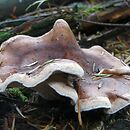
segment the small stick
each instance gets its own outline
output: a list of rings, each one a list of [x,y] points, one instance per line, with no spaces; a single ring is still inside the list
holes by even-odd
[[[15,114],[13,114],[13,118],[11,130],[15,130],[15,120],[16,122]]]
[[[85,129],[83,125],[82,117],[81,116],[81,111],[80,106],[79,95],[78,97],[77,104],[78,114],[78,118],[79,124],[82,128],[84,130]],[[79,88],[80,84],[79,86],[80,79],[78,80],[77,80],[75,85],[77,85],[75,87],[77,91],[78,95],[79,93]]]
[[[15,107],[17,111],[20,115],[22,117],[25,119],[27,117],[25,117],[15,103]]]
[[[108,23],[98,22],[87,20],[79,20],[83,22],[99,25],[104,26],[118,27],[130,27],[130,24],[118,24]]]
[[[121,95],[116,94],[116,96],[127,101],[130,101],[130,99]]]
[[[35,65],[39,62],[37,61],[34,62],[30,64],[24,66],[29,67],[30,67]]]
[[[29,75],[31,74],[41,67],[41,65],[38,65],[37,67],[26,73]]]

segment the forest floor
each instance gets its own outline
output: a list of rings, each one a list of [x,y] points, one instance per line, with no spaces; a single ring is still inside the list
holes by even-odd
[[[78,118],[78,114],[74,111],[74,106],[71,105],[71,101],[70,100],[66,98],[66,101],[48,101],[40,97],[35,91],[26,88],[22,89],[25,97],[22,96],[22,99],[21,98],[20,96],[14,94],[7,91],[3,93],[0,94],[0,130],[83,130],[79,124]],[[118,112],[114,114],[110,115],[104,113],[102,109],[99,109],[86,112],[82,112],[81,114],[83,122],[83,126],[85,130],[130,130],[130,106],[127,106]],[[129,66],[130,64],[130,60],[128,59],[130,55],[130,36],[129,31],[127,34],[123,34],[107,39],[102,45],[100,44],[102,46],[109,52],[123,61],[128,63]],[[74,32],[76,37],[80,44],[80,42],[81,42],[80,46],[83,47],[87,48],[89,46],[85,46],[82,42],[82,34],[84,37],[84,34],[77,33]],[[28,103],[21,100],[26,97],[28,99]],[[1,39],[2,34],[1,36],[0,34],[0,41],[3,42]],[[96,34],[95,32],[94,36],[98,35],[98,33]],[[71,29],[74,30],[74,28]],[[109,30],[109,28],[106,29]]]

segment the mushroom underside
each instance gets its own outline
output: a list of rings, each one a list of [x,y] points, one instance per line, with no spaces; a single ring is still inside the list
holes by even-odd
[[[75,111],[78,112],[77,101],[79,101],[81,111],[88,111],[93,109],[104,108],[106,113],[112,114],[130,104],[130,69],[127,65],[117,58],[113,56],[100,46],[95,46],[88,49],[84,49],[79,46],[68,24],[64,20],[60,19],[55,22],[52,30],[42,36],[36,38],[24,35],[20,35],[13,37],[6,41],[1,45],[0,52],[0,91],[4,91],[6,88],[8,86],[14,82],[21,84],[26,87],[32,87],[36,89],[42,96],[48,99],[53,99],[60,98],[59,94],[60,95],[65,97],[69,97],[74,102],[75,106]]]

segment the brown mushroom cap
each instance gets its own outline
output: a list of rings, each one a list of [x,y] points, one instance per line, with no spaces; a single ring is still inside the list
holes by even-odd
[[[26,87],[36,87],[36,89],[44,94],[44,85],[45,82],[60,95],[66,96],[72,99],[76,105],[75,109],[77,110],[77,100],[79,97],[80,109],[82,111],[86,111],[99,108],[107,108],[106,112],[111,114],[130,104],[130,76],[125,76],[130,74],[130,68],[118,59],[110,54],[100,46],[95,46],[89,49],[81,49],[78,44],[68,24],[64,20],[60,19],[56,21],[52,30],[42,36],[36,38],[28,36],[22,35],[15,36],[4,42],[1,46],[0,61],[1,59],[0,73],[0,77],[1,81],[0,86],[1,91],[5,90],[8,85],[13,82],[18,82],[22,84]],[[58,77],[60,71],[61,73],[60,78],[55,78],[53,76],[54,72]],[[69,80],[69,77],[73,76],[75,75],[73,80]],[[101,77],[100,75],[105,73],[105,76]],[[77,84],[75,89],[74,81]],[[76,80],[78,76],[81,80]],[[68,74],[67,78],[63,77]],[[99,78],[96,77],[98,74]],[[43,84],[39,86],[42,82]]]
[[[89,49],[83,49],[83,51],[87,54],[85,55],[89,55],[93,56],[93,63],[94,67],[93,70],[93,74],[88,77],[86,74],[84,77],[85,80],[81,80],[80,83],[79,92],[82,94],[79,94],[80,96],[81,111],[91,110],[93,107],[93,109],[97,108],[101,108],[101,106],[104,106],[104,108],[111,108],[106,110],[107,113],[111,114],[116,112],[122,108],[130,104],[130,79],[129,81],[130,76],[125,77],[124,73],[125,74],[130,74],[130,68],[118,59],[110,54],[100,46],[95,46]],[[97,77],[93,77],[93,76],[97,69],[100,71],[99,76],[101,72],[101,71],[105,69],[106,70],[113,70],[112,73],[106,73],[106,77],[101,77],[98,79]],[[111,74],[113,75],[108,75],[107,77],[107,74]]]

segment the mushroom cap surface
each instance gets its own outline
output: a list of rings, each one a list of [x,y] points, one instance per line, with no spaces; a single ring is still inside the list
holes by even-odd
[[[47,33],[39,37],[32,37],[24,35],[20,35],[13,37],[6,41],[1,45],[0,52],[0,90],[4,91],[11,83],[16,82],[26,87],[34,87],[42,94],[47,96],[52,91],[47,91],[46,85],[51,88],[60,95],[65,96],[70,98],[74,101],[75,105],[75,109],[77,112],[77,101],[79,101],[81,111],[86,111],[99,108],[105,108],[105,112],[111,114],[116,112],[121,109],[130,104],[130,68],[122,62],[117,58],[113,56],[100,46],[95,46],[88,49],[84,49],[79,46],[67,22],[62,19],[58,19],[55,23],[52,29]],[[47,97],[51,98],[51,94]]]

